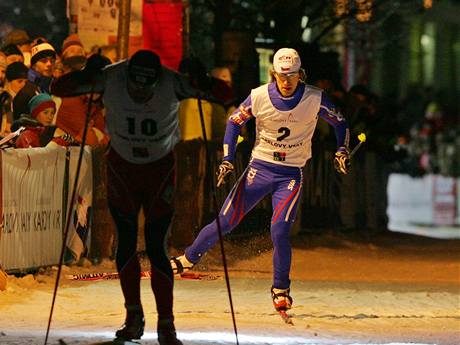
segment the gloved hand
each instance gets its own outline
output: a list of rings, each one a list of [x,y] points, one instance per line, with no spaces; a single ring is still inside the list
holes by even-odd
[[[111,63],[110,59],[98,53],[94,53],[96,54],[92,54],[86,61],[86,64],[84,69],[91,73],[96,73],[98,72],[107,65]]]
[[[232,172],[233,172],[234,168],[233,164],[231,162],[227,161],[224,160],[220,165],[217,172],[218,177],[217,178],[217,187],[219,187],[226,182],[225,181],[226,176]]]
[[[347,175],[346,174],[348,173],[351,166],[350,157],[348,149],[345,147],[340,147],[335,154],[334,162],[334,166],[337,171],[341,174]]]

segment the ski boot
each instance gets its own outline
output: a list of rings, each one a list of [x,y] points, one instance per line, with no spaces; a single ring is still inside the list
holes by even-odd
[[[194,266],[194,264],[188,260],[185,256],[185,254],[182,255],[177,257],[171,257],[170,260],[171,267],[173,271],[173,274],[176,275],[184,273],[190,271]]]
[[[126,305],[127,314],[126,319],[124,325],[120,329],[116,331],[116,340],[121,341],[129,341],[133,339],[140,339],[144,333],[145,321],[142,306],[140,305]]]
[[[164,319],[158,321],[157,329],[158,341],[159,345],[183,345],[183,343],[179,340],[177,338],[176,332],[174,324],[173,319]]]
[[[271,290],[271,294],[273,302],[274,308],[275,306],[276,311],[280,312],[281,311],[285,311],[289,309],[291,309],[293,301],[289,294],[290,293],[290,289],[289,288],[285,289],[279,289],[272,287]]]
[[[289,288],[285,289],[279,289],[272,287],[271,290],[271,294],[273,302],[274,307],[281,317],[283,321],[287,324],[294,325],[292,318],[286,311],[292,307],[293,301],[289,294],[290,290]]]

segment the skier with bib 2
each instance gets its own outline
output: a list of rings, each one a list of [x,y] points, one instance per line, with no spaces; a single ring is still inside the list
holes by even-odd
[[[289,48],[282,48],[276,52],[273,59],[272,82],[253,89],[250,95],[233,113],[228,120],[223,144],[224,158],[218,169],[218,186],[225,182],[225,177],[234,170],[233,164],[238,136],[244,124],[254,116],[256,124],[256,138],[250,162],[228,195],[218,216],[222,234],[227,234],[235,228],[249,211],[268,194],[272,194],[272,203],[271,236],[274,248],[273,257],[273,282],[271,293],[275,309],[281,313],[291,308],[290,284],[291,248],[289,233],[296,216],[297,207],[301,197],[303,176],[302,169],[311,157],[311,140],[319,117],[334,127],[337,141],[337,151],[334,158],[334,164],[339,173],[347,175],[350,165],[349,146],[349,130],[347,122],[321,89],[305,84],[305,73],[301,66],[301,60],[296,50]],[[183,255],[171,258],[171,265],[175,274],[189,271],[218,240],[218,226],[215,220],[202,229],[195,240],[185,251]]]

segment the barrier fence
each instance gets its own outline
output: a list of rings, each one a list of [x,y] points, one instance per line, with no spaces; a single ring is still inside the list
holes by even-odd
[[[338,176],[333,167],[334,151],[326,147],[315,146],[315,154],[304,169],[304,187],[297,219],[291,234],[328,229],[335,229],[366,232],[370,235],[380,231],[390,230],[444,238],[460,238],[460,216],[459,182],[456,178],[431,175],[415,178],[402,174],[388,174],[387,167],[374,152],[361,151],[354,158],[351,172],[345,176]],[[0,152],[1,174],[1,195],[0,264],[7,270],[24,270],[35,267],[57,264],[62,242],[62,234],[78,156],[78,148],[60,148],[8,149]],[[114,256],[115,238],[114,225],[107,207],[104,150],[86,147],[76,201],[71,211],[71,226],[67,243],[66,261],[76,261],[82,256],[88,256],[93,260]],[[221,143],[210,142],[211,160],[211,171],[206,171],[204,145],[200,139],[180,142],[176,149],[177,173],[176,183],[175,214],[172,225],[170,245],[180,249],[190,244],[201,228],[214,218],[215,212],[213,205],[211,184],[216,184],[216,170],[222,158]],[[227,238],[231,240],[269,232],[271,216],[271,200],[269,195],[251,211]],[[252,145],[248,141],[238,145],[235,164],[235,172],[223,187],[215,190],[218,204],[222,205],[236,178],[244,171],[248,162]],[[139,249],[143,249],[142,228],[139,232]]]
[[[2,194],[0,210],[2,222],[0,233],[0,262],[4,269],[12,271],[47,265],[52,265],[58,262],[63,236],[65,217],[75,174],[75,167],[78,160],[78,148],[66,148],[7,149],[0,152],[1,172],[1,190]],[[76,259],[85,254],[91,227],[92,181],[91,153],[88,147],[85,151],[78,188],[77,199],[71,210],[71,220],[67,244],[66,260]]]

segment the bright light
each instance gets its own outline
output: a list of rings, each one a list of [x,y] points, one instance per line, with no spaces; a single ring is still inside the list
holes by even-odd
[[[421,42],[422,46],[428,46],[432,43],[432,39],[429,35],[423,34],[421,37]]]
[[[303,16],[301,20],[301,28],[304,29],[306,28],[309,20],[309,17],[307,16]]]
[[[432,8],[433,3],[432,0],[424,0],[423,3],[424,8],[427,9]]]
[[[309,42],[311,39],[311,34],[312,32],[311,28],[308,28],[304,29],[304,30],[302,34],[302,41],[305,42]]]
[[[315,345],[326,344],[321,340],[316,338],[314,339],[306,337],[272,336],[263,336],[247,334],[238,334],[239,344],[244,344],[297,345]],[[222,344],[235,344],[235,335],[231,332],[182,332],[178,331],[178,338],[183,341],[194,342],[198,342],[203,345]],[[66,330],[68,331],[56,330],[51,333],[52,336],[62,338],[65,342],[66,338],[78,338],[82,339],[95,338],[102,338],[113,339],[114,331],[97,332],[77,331]],[[355,343],[346,345],[409,345],[409,343]],[[157,336],[156,332],[146,332],[141,340],[156,340]],[[410,345],[434,345],[436,344],[418,343],[412,343],[411,341]],[[345,345],[345,343],[333,342],[337,345]],[[27,332],[29,336],[31,334]]]

